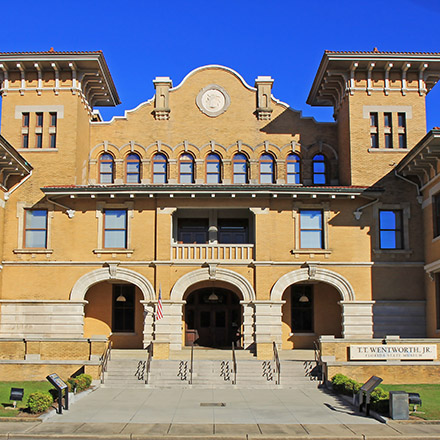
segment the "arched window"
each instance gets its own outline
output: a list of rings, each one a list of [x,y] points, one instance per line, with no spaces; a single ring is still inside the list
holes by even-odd
[[[287,179],[286,183],[291,184],[299,184],[301,180],[300,177],[300,157],[296,154],[292,153],[287,156],[286,161],[286,169]]]
[[[107,153],[103,153],[99,159],[99,174],[100,172],[99,181],[101,183],[114,183],[114,159],[112,155]]]
[[[167,183],[167,168],[168,163],[167,158],[164,154],[158,153],[154,156],[153,161],[153,183],[163,183],[161,184]]]
[[[185,153],[180,156],[179,165],[179,182],[185,184],[194,183],[194,158],[189,154]]]
[[[272,155],[267,153],[263,153],[260,158],[260,183],[265,184],[271,184],[275,183],[275,172],[274,159]]]
[[[133,153],[131,153],[126,156],[126,183],[140,183],[141,181],[140,170],[140,158],[137,154]]]
[[[326,161],[325,156],[321,154],[318,154],[313,157],[313,184],[318,185],[325,185],[327,182],[327,178]]]
[[[244,154],[238,153],[233,157],[233,183],[240,184],[248,184],[248,159]]]
[[[212,184],[216,184],[221,183],[221,161],[218,155],[214,153],[209,153],[206,158],[206,183]]]

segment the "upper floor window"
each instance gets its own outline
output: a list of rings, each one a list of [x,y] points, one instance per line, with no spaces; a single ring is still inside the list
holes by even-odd
[[[167,158],[163,153],[157,153],[153,158],[153,183],[163,184],[167,183],[167,168],[168,163]]]
[[[321,154],[318,154],[313,157],[313,184],[318,185],[325,185],[327,182],[327,172],[326,168],[327,168],[326,160],[325,156]]]
[[[275,168],[274,159],[272,155],[267,153],[263,153],[260,158],[260,183],[265,184],[271,184],[275,183]]]
[[[300,210],[300,248],[305,249],[324,249],[323,224],[322,220],[323,218],[323,214],[321,210]]]
[[[31,209],[25,211],[25,215],[24,248],[47,248],[47,210],[29,210]]]
[[[248,219],[218,219],[218,243],[223,244],[245,244],[249,243],[249,223]]]
[[[299,184],[300,182],[300,157],[296,154],[292,153],[287,156],[286,161],[286,168],[287,180],[286,180],[288,184]]]
[[[220,157],[214,153],[210,153],[206,158],[206,182],[214,184],[221,183],[221,164]]]
[[[26,113],[22,113],[22,127],[28,128],[29,126],[30,120],[30,116],[29,112],[24,112]]]
[[[392,130],[392,113],[384,113],[384,128],[385,144],[385,148],[393,148],[393,144],[392,135],[393,137]]]
[[[402,214],[402,210],[379,210],[379,237],[380,249],[403,249],[403,237]]]
[[[100,180],[99,178],[100,183],[114,183],[114,160],[112,154],[105,153],[100,156],[99,161],[99,166]]]
[[[209,223],[207,218],[193,218],[189,219],[185,218],[179,218],[178,221],[178,240],[180,243],[191,244],[195,243],[198,244],[203,244],[208,243],[208,235]]]
[[[249,166],[247,157],[241,153],[237,153],[233,158],[233,184],[248,184],[248,170]]]
[[[113,209],[106,209],[104,212],[104,248],[127,248],[127,211],[125,210]]]
[[[36,114],[36,127],[42,127],[43,125],[43,113],[39,112],[37,113]]]
[[[370,113],[370,147],[373,148],[379,148],[378,126],[378,113],[376,112],[372,112],[374,113]]]
[[[131,153],[127,155],[126,160],[126,183],[140,183],[141,181],[140,170],[140,158],[137,154],[133,153]]]
[[[406,114],[404,113],[398,113],[398,132],[399,148],[407,149],[406,126]]]
[[[180,156],[179,165],[179,179],[180,183],[189,184],[194,182],[194,159],[189,153],[185,153]]]

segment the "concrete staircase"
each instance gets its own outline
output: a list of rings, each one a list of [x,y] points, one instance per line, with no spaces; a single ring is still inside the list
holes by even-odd
[[[277,384],[274,361],[261,361],[254,358],[247,350],[236,350],[237,366],[236,383],[234,384],[233,364],[231,358],[231,352],[227,350],[211,350],[195,349],[194,354],[192,384],[190,384],[190,350],[182,350],[178,353],[170,353],[171,360],[152,360],[148,385],[145,384],[145,379],[142,375],[142,362],[146,361],[147,355],[146,350],[112,350],[112,355],[105,374],[103,387],[110,388],[227,388],[231,387],[252,389],[265,388],[316,388],[319,382],[315,376],[316,372],[315,363],[310,360],[296,360],[287,359],[281,360],[281,383]]]

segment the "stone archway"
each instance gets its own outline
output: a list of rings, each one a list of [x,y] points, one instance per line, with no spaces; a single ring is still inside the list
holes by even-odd
[[[349,282],[343,277],[337,273],[327,269],[324,269],[311,265],[288,273],[284,275],[276,282],[271,291],[271,300],[276,301],[280,301],[286,288],[293,284],[304,281],[320,281],[331,285],[337,289],[340,294],[343,301],[355,301],[355,294],[353,289]]]
[[[342,334],[344,338],[371,338],[373,335],[373,313],[372,308],[375,301],[362,301],[356,300],[355,292],[348,280],[341,275],[331,270],[321,268],[313,264],[305,264],[302,268],[290,272],[282,276],[274,285],[271,291],[271,301],[281,301],[284,291],[291,285],[299,282],[308,281],[319,281],[331,285],[338,291],[341,296],[341,300],[339,303],[342,307]],[[281,319],[279,325],[279,333],[281,336]]]
[[[71,291],[70,297],[70,301],[84,301],[86,294],[91,287],[98,283],[109,280],[126,282],[134,285],[139,288],[143,296],[142,302],[144,310],[143,346],[147,346],[153,339],[153,331],[154,303],[157,302],[153,286],[143,275],[129,269],[118,267],[118,263],[106,263],[106,267],[100,268],[85,274],[76,281]]]
[[[240,302],[243,308],[243,344],[246,349],[254,343],[253,331],[254,319],[254,303],[256,298],[254,290],[249,281],[244,277],[236,272],[222,268],[218,268],[216,265],[212,264],[207,267],[190,272],[181,277],[175,284],[172,289],[169,301],[163,301],[164,311],[165,318],[158,322],[156,328],[156,332],[165,333],[157,335],[159,339],[164,341],[168,339],[171,344],[171,349],[180,349],[182,345],[181,329],[182,315],[183,317],[184,296],[188,289],[198,283],[209,281],[219,281],[233,286],[240,292],[242,299]]]

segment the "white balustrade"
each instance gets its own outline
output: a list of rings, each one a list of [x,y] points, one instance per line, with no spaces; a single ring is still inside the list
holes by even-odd
[[[171,251],[171,259],[174,260],[253,260],[253,244],[173,244]]]

